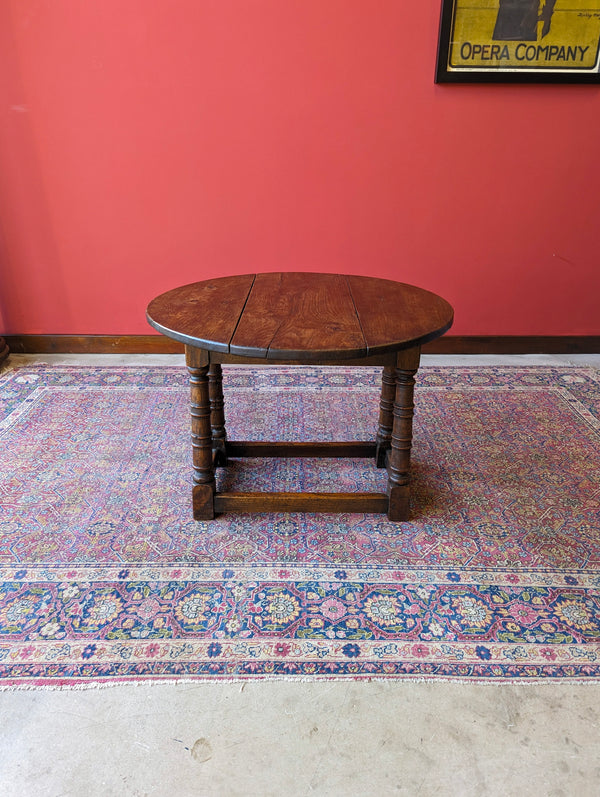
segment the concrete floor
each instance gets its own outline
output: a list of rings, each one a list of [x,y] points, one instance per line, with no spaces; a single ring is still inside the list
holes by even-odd
[[[96,690],[55,692],[14,692],[1,694],[0,781],[3,796],[171,795],[179,796],[380,795],[481,797],[485,795],[532,797],[592,797],[600,793],[600,699],[597,685],[545,684],[520,686],[448,683],[336,682],[296,683],[276,681],[224,684],[125,686]]]
[[[21,691],[0,693],[0,797],[105,797],[179,796],[382,795],[477,797],[595,797],[600,794],[600,688],[598,684],[555,684],[499,685],[446,682],[250,682],[225,684],[160,684],[79,691]],[[600,368],[600,356],[535,356],[507,357],[423,357],[423,364],[592,364]],[[182,357],[57,356],[13,358],[13,362],[180,363]]]

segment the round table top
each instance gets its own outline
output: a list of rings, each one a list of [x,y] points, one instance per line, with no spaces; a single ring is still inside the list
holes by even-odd
[[[167,336],[194,347],[241,356],[274,360],[312,361],[361,358],[410,348],[438,337],[449,329],[453,320],[453,310],[449,303],[435,294],[411,285],[388,280],[363,276],[298,272],[250,274],[217,278],[175,288],[155,298],[147,307],[147,318],[151,326]]]

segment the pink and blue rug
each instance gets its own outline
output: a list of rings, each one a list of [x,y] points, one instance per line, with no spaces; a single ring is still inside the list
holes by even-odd
[[[54,367],[37,365],[12,369],[0,376],[0,686],[68,686],[155,680],[274,678],[423,678],[525,680],[561,678],[587,680],[600,677],[600,372],[590,368],[422,368],[418,375],[413,460],[413,515],[410,522],[395,525],[380,515],[288,514],[224,515],[209,524],[192,521],[188,397],[185,369],[172,367]],[[371,439],[378,419],[379,370],[370,369],[229,367],[225,371],[226,408],[231,439]],[[245,460],[220,476],[242,489],[382,490],[386,475],[365,460]]]

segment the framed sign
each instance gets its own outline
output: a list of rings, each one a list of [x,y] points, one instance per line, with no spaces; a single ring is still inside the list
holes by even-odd
[[[436,77],[437,82],[600,82],[600,0],[442,0],[442,8]]]

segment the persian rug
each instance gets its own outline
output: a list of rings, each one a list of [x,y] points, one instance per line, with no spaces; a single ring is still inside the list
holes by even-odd
[[[87,686],[129,681],[267,678],[426,678],[503,680],[598,679],[600,669],[600,371],[575,367],[422,367],[417,378],[413,457],[412,515],[409,523],[390,523],[382,514],[224,514],[208,524],[192,520],[187,375],[181,367],[81,367],[37,365],[10,369],[0,376],[0,685],[7,687]],[[372,439],[377,422],[380,372],[370,368],[230,367],[224,369],[226,411],[231,439]],[[241,489],[315,490],[383,490],[386,476],[366,460],[263,459],[237,461],[218,478]]]

